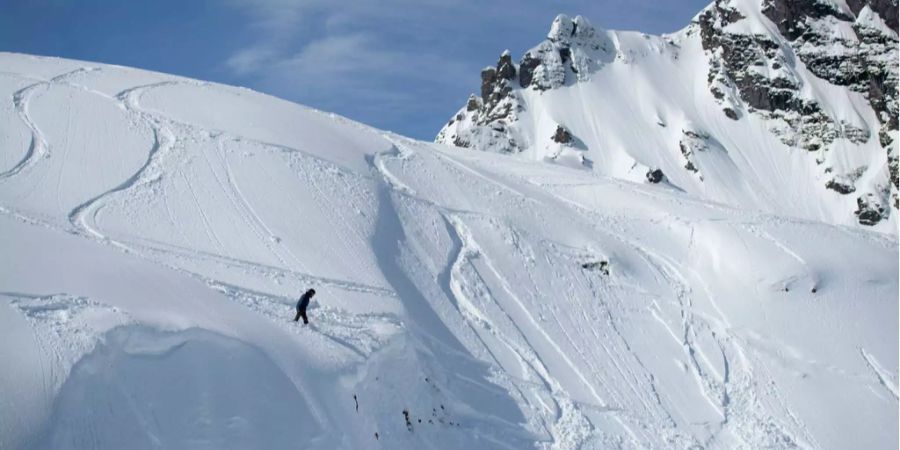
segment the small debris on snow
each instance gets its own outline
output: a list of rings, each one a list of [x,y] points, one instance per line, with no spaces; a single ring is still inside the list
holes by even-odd
[[[588,270],[596,270],[600,271],[604,275],[609,275],[609,265],[608,261],[603,260],[599,261],[588,262],[581,264],[581,268]]]

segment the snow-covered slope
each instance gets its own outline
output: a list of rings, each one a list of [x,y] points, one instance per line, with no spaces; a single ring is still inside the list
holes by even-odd
[[[0,53],[0,213],[0,362],[0,448],[644,448],[733,447],[892,448],[898,445],[898,244],[896,235],[715,203],[672,187],[628,182],[593,171],[417,142],[251,91],[114,66]],[[317,289],[307,328],[292,321],[295,298],[309,286]],[[683,126],[666,111],[658,111],[671,130]],[[769,188],[747,178],[734,189]],[[664,166],[673,184],[685,183]]]
[[[887,233],[897,234],[898,52],[896,0],[715,0],[684,29],[671,35],[653,36],[640,33],[601,30],[582,17],[557,16],[546,39],[515,63],[506,51],[495,66],[483,69],[481,95],[472,97],[438,134],[436,142],[503,153],[519,153],[529,159],[551,161],[630,181],[663,184],[715,202],[837,224],[860,224]]]

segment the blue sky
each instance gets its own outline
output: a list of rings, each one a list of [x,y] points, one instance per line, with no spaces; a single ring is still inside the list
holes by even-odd
[[[463,104],[470,93],[478,90],[480,68],[493,64],[504,49],[511,50],[515,59],[542,40],[557,13],[582,14],[599,27],[641,31],[656,34],[680,30],[709,0],[476,1],[430,0],[134,0],[0,0],[0,50],[57,56],[137,67],[230,84],[244,86],[417,138],[431,140],[445,121]]]

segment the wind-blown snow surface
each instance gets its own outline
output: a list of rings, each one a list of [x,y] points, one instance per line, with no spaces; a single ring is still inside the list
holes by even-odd
[[[895,235],[730,208],[660,185],[639,185],[576,169],[413,141],[251,91],[113,66],[0,53],[0,140],[0,244],[5,256],[0,259],[0,448],[637,448],[735,447],[894,448],[898,445],[898,243]],[[308,286],[317,288],[308,328],[291,321],[295,298]]]

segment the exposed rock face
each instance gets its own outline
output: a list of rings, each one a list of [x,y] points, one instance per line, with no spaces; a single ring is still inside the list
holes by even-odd
[[[864,6],[868,6],[883,19],[888,27],[896,32],[898,31],[898,4],[896,0],[846,0],[854,15],[859,15]]]
[[[701,181],[703,180],[703,175],[699,173],[699,169],[695,159],[698,152],[705,152],[709,150],[709,145],[707,141],[710,137],[707,133],[688,130],[683,130],[681,139],[679,142],[679,148],[685,160],[684,168],[689,171],[696,173]]]
[[[863,225],[871,226],[876,224],[883,219],[885,212],[885,207],[870,195],[857,198],[857,209],[854,214],[858,217],[859,223]]]
[[[521,70],[518,84],[524,88],[532,87],[537,90],[553,89],[577,81],[583,81],[589,79],[591,73],[599,69],[613,47],[605,35],[599,34],[590,22],[579,15],[573,20],[563,14],[554,19],[546,40],[526,53],[520,64]]]
[[[866,143],[872,136],[872,131],[832,117],[817,101],[806,98],[803,93],[803,79],[797,66],[797,60],[815,76],[833,85],[845,87],[866,97],[882,124],[879,134],[887,156],[891,186],[881,187],[891,192],[894,204],[898,204],[897,152],[889,135],[898,130],[898,112],[897,93],[898,75],[897,4],[895,0],[857,0],[848,2],[851,11],[843,11],[834,3],[823,0],[763,0],[762,13],[777,26],[781,36],[730,31],[729,25],[745,19],[732,0],[717,0],[698,17],[702,45],[711,54],[709,80],[711,94],[723,105],[725,114],[732,119],[742,106],[770,120],[770,128],[785,144],[815,152],[825,151],[836,139],[845,139],[852,143]],[[827,188],[846,193],[857,190],[853,185],[832,180],[826,184]],[[873,223],[871,213],[861,218],[860,223]],[[822,164],[827,158],[819,153],[815,160]]]
[[[837,179],[832,179],[827,182],[825,186],[827,188],[835,191],[841,194],[846,195],[856,191],[855,187],[851,183],[847,183]]]
[[[573,139],[571,133],[567,129],[560,125],[558,125],[555,132],[551,139],[555,142],[561,144],[568,144],[572,143]]]
[[[893,21],[892,31],[897,32],[897,3],[888,1],[856,1],[852,7],[856,17],[844,13],[830,3],[813,0],[767,0],[762,12],[778,25],[779,30],[789,40],[794,51],[813,74],[835,85],[847,86],[854,91],[864,94],[885,125],[896,130],[898,118],[897,99],[897,39],[879,29],[878,22]],[[851,28],[855,36],[843,36],[840,30],[841,26]],[[886,14],[875,13],[879,9]]]
[[[662,170],[658,169],[650,169],[646,174],[646,178],[648,182],[654,184],[659,183],[667,179],[666,178]]]
[[[460,111],[441,131],[436,141],[450,143],[459,147],[469,147],[476,146],[480,148],[487,146],[501,152],[518,153],[522,148],[514,132],[508,125],[516,120],[516,113],[521,106],[512,85],[518,70],[512,61],[510,53],[506,51],[500,57],[495,67],[487,67],[481,71],[481,98],[472,95],[467,102],[464,111]]]
[[[435,141],[451,144],[460,147],[473,147],[506,153],[519,153],[527,144],[511,125],[517,121],[517,114],[523,107],[516,90],[529,89],[539,92],[590,79],[590,75],[613,57],[614,46],[607,35],[596,30],[588,20],[580,16],[571,19],[563,14],[554,19],[546,39],[524,54],[517,66],[508,51],[503,52],[495,66],[483,69],[481,73],[481,90],[480,101],[470,98],[465,107],[440,132]]]
[[[802,78],[797,70],[793,49],[784,45],[777,37],[766,34],[750,34],[740,31],[729,31],[729,25],[746,19],[730,0],[718,0],[697,18],[703,47],[710,55],[710,69],[708,80],[712,95],[723,104],[723,112],[732,120],[744,107],[773,121],[770,128],[787,145],[800,147],[810,151],[818,151],[838,138],[847,138],[854,142],[865,142],[869,137],[869,133],[848,123],[838,123],[824,112],[816,101],[805,98],[802,94]],[[780,29],[790,30],[790,36],[799,33],[800,19],[835,17],[850,19],[816,0],[779,1],[764,6],[764,12],[773,17]],[[799,41],[797,48],[808,49]]]
[[[609,276],[609,262],[605,260],[598,261],[593,261],[580,264],[582,268],[586,270],[599,271],[602,275]]]

